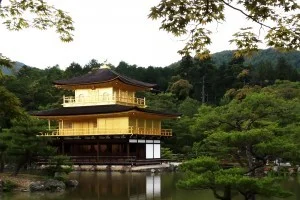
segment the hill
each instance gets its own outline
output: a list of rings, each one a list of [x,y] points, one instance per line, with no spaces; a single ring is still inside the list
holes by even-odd
[[[271,48],[263,50],[261,50],[251,57],[249,57],[245,58],[245,64],[248,65],[250,64],[254,66],[264,62],[268,62],[272,64],[272,65],[276,65],[277,63],[278,58],[283,57],[289,64],[298,69],[300,69],[300,51],[282,52],[279,51]],[[212,57],[217,66],[219,66],[223,63],[227,63],[231,60],[234,51],[233,51],[228,50],[224,51],[212,54]]]
[[[16,62],[13,63],[13,68],[11,69],[9,69],[5,67],[1,68],[0,70],[2,70],[3,74],[6,75],[12,75],[19,71],[25,64],[21,62],[16,61]]]

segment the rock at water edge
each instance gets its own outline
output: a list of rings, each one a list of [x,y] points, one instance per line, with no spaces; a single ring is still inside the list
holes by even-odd
[[[29,185],[29,188],[30,192],[44,191],[45,189],[44,183],[40,181],[36,181],[38,182],[34,182]]]
[[[77,187],[79,183],[78,182],[77,180],[67,180],[65,183],[66,187]]]
[[[48,179],[50,180],[45,181],[44,186],[45,186],[45,190],[50,191],[56,192],[55,191],[59,192],[60,191],[64,191],[66,187],[65,183],[64,182],[52,179]]]

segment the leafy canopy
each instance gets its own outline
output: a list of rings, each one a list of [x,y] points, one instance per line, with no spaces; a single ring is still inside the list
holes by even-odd
[[[187,177],[181,184],[185,188],[212,189],[217,199],[231,199],[232,195],[229,191],[236,190],[247,199],[253,199],[257,194],[267,196],[283,196],[287,194],[276,184],[278,178],[266,177],[264,173],[264,168],[267,162],[273,160],[280,158],[290,161],[297,165],[300,161],[299,152],[300,145],[299,140],[300,98],[300,86],[299,82],[278,81],[275,85],[263,88],[257,87],[247,87],[237,90],[232,90],[227,93],[228,103],[217,107],[202,105],[199,110],[191,129],[194,134],[201,135],[204,139],[200,142],[194,144],[194,149],[200,157],[183,165],[183,170],[193,175]],[[220,188],[223,192],[223,195],[216,193]]]
[[[259,31],[255,32],[253,27],[241,27],[240,31],[234,34],[230,42],[237,46],[236,56],[250,53],[254,51],[258,50],[258,44],[263,41],[269,46],[272,47],[289,50],[294,49],[299,49],[300,45],[300,25],[299,21],[300,17],[299,12],[300,6],[296,0],[234,0],[161,0],[159,4],[151,9],[149,17],[155,20],[162,19],[160,28],[177,36],[189,35],[189,38],[185,47],[178,52],[183,55],[188,55],[192,52],[196,52],[197,56],[204,58],[210,55],[207,46],[212,43],[211,36],[212,31],[209,27],[209,24],[216,23],[219,25],[226,20],[225,9],[229,9],[239,13],[247,19],[256,23],[261,28],[265,29],[267,33],[263,39],[260,38]]]
[[[18,31],[27,28],[31,27],[36,28],[41,30],[45,30],[50,28],[54,28],[59,35],[60,39],[65,42],[69,42],[73,40],[73,34],[74,28],[72,19],[67,13],[60,9],[55,8],[54,6],[50,5],[44,0],[8,0],[2,0],[0,3],[0,16],[3,20],[3,24],[6,25],[8,30]]]

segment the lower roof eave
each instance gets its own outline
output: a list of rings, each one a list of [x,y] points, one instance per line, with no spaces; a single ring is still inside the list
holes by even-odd
[[[129,116],[127,117],[139,116],[143,115],[146,117],[154,118],[167,119],[175,119],[180,117],[180,115],[174,115],[155,113],[145,112],[137,110],[130,110],[132,111],[122,112],[111,113],[95,114],[83,114],[75,115],[77,114],[67,115],[33,115],[36,117],[42,119],[51,119],[55,120],[59,119],[68,118],[72,119],[73,118],[93,118],[110,117],[114,117]]]

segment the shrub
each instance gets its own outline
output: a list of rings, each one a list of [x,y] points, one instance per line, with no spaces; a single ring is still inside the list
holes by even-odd
[[[17,184],[16,184],[13,182],[9,180],[7,180],[3,182],[3,191],[5,192],[9,192],[16,188],[17,188]]]
[[[48,175],[53,177],[55,174],[56,173],[65,174],[63,173],[68,174],[73,171],[72,167],[73,163],[72,162],[68,156],[60,155],[52,157],[51,157],[49,161],[49,165],[46,169],[46,172]]]

